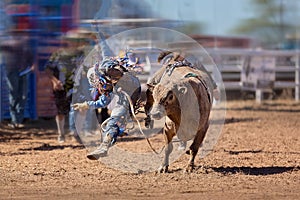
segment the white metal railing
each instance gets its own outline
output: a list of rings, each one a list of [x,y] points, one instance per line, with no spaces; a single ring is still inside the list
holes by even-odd
[[[247,59],[250,59],[255,56],[262,57],[266,56],[275,58],[276,62],[274,69],[275,77],[274,84],[271,89],[295,88],[295,100],[299,101],[300,91],[299,93],[300,71],[299,67],[300,65],[300,52],[297,50],[253,50],[247,49],[243,50],[239,49],[206,49],[210,55],[216,63],[222,75],[224,84],[226,89],[231,90],[244,90],[243,83],[241,78]],[[256,97],[259,102],[261,97],[261,94],[264,90],[264,88],[255,88],[256,95],[260,97]]]

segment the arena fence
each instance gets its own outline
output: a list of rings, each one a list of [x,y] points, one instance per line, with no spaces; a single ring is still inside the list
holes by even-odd
[[[296,50],[253,50],[229,49],[207,49],[208,52],[214,60],[218,67],[222,75],[226,91],[228,90],[255,91],[256,99],[259,102],[263,100],[263,93],[267,92],[271,92],[276,89],[283,89],[290,88],[295,90],[295,100],[299,101],[300,91],[299,93],[300,71],[300,51]]]
[[[217,65],[222,77],[226,91],[251,91],[255,93],[257,103],[263,101],[263,94],[269,92],[276,90],[291,89],[294,91],[294,97],[297,102],[300,98],[300,83],[300,50],[289,51],[253,50],[228,49],[206,49],[208,53]],[[36,93],[36,82],[35,72],[28,77],[30,82],[28,100],[26,107],[25,116],[34,119],[41,116],[41,113],[37,114],[37,108],[43,106],[38,95]],[[0,86],[1,90],[0,109],[0,121],[9,118],[8,100],[7,87],[5,81],[5,71],[2,65],[0,65]],[[209,72],[215,66],[209,66],[210,61],[204,59],[203,63]],[[141,75],[141,81],[146,81],[151,74]],[[53,113],[43,113],[43,116],[53,116]],[[152,71],[160,67],[152,64],[151,68],[153,67]],[[53,103],[52,100],[48,100],[47,102]]]

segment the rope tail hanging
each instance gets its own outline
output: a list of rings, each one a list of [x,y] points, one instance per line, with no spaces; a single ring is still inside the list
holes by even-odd
[[[148,144],[152,151],[156,154],[160,154],[164,148],[162,148],[160,152],[158,152],[154,149],[146,135],[143,131],[141,127],[140,123],[135,114],[134,111],[133,102],[132,104],[131,98],[125,91],[121,90],[121,89],[120,87],[120,91],[125,95],[129,102],[131,111],[134,118],[138,124],[139,130],[141,134],[145,136],[146,139]]]

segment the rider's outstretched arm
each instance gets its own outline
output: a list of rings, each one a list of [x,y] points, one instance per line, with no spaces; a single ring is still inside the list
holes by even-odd
[[[87,103],[90,109],[94,109],[107,107],[107,105],[111,102],[112,96],[111,92],[110,94],[104,95],[106,94],[102,94],[99,98],[98,100],[94,101],[87,101]]]

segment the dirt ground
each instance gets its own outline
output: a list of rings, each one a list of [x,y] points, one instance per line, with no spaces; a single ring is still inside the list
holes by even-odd
[[[0,199],[273,199],[300,199],[300,104],[292,100],[278,100],[274,101],[264,101],[261,105],[251,101],[227,101],[226,121],[221,135],[212,153],[201,159],[197,157],[195,171],[189,174],[182,172],[188,159],[188,155],[183,155],[169,167],[171,173],[163,174],[155,174],[154,172],[130,173],[112,169],[98,161],[91,161],[86,158],[87,149],[69,137],[65,144],[58,144],[56,140],[57,136],[54,119],[42,119],[27,122],[27,128],[20,130],[12,130],[7,127],[6,122],[2,122],[0,129]]]

